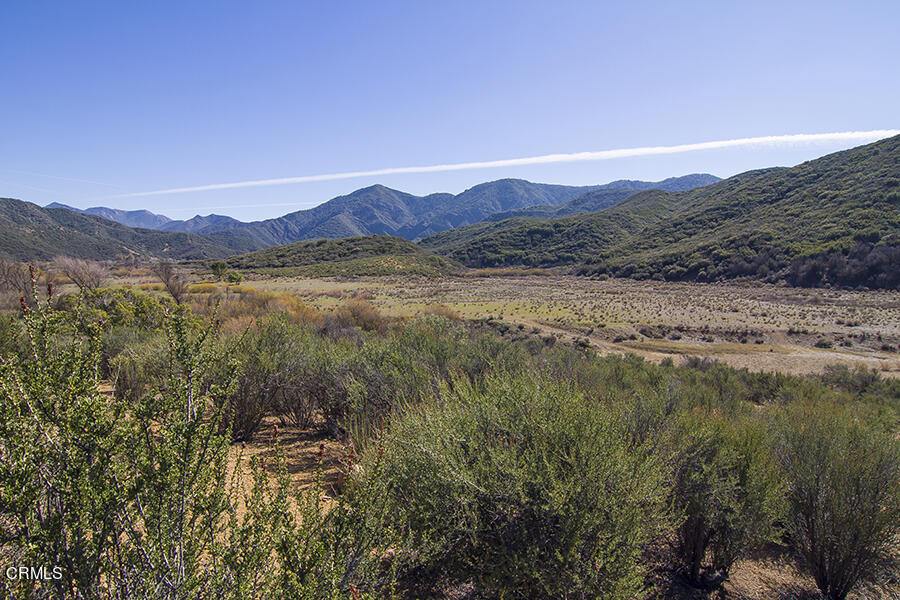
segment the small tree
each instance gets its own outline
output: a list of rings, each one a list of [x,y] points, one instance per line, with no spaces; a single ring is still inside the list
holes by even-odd
[[[151,272],[158,277],[177,304],[181,304],[186,293],[187,293],[188,283],[184,276],[179,272],[171,261],[161,261],[154,263],[151,267]]]
[[[216,261],[209,264],[212,272],[217,279],[221,281],[225,277],[228,267],[227,263],[220,261]]]
[[[900,532],[900,442],[889,434],[878,432],[845,407],[828,403],[825,399],[818,399],[814,404],[799,403],[785,410],[780,426],[780,459],[788,478],[790,511],[787,525],[792,543],[804,557],[820,591],[831,600],[843,600],[860,580],[874,573],[879,557],[897,543]]]
[[[57,256],[54,260],[54,266],[74,283],[75,283],[82,292],[87,292],[99,288],[108,274],[106,267],[99,263],[91,260],[81,259],[62,256]]]

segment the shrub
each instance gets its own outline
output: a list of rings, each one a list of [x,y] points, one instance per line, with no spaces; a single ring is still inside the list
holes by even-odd
[[[228,395],[226,421],[232,440],[245,441],[251,440],[266,414],[275,413],[301,427],[306,427],[311,424],[314,411],[322,406],[325,410],[342,393],[341,384],[335,382],[342,377],[331,366],[329,359],[335,355],[323,346],[322,340],[315,339],[309,327],[290,323],[288,314],[278,313],[265,320],[260,326],[226,345],[222,352],[222,356],[240,363],[235,385]]]
[[[806,402],[798,402],[784,409],[780,423],[780,459],[788,479],[790,508],[787,527],[792,545],[802,554],[821,592],[830,600],[844,599],[859,581],[871,574],[879,556],[896,544],[900,526],[900,444],[893,435],[872,430],[850,408],[830,403],[820,398]]]
[[[673,438],[673,484],[670,503],[683,519],[676,531],[674,546],[675,557],[688,581],[696,587],[716,588],[727,579],[730,566],[749,550],[775,538],[776,531],[774,524],[782,515],[783,486],[768,440],[767,433],[759,421],[744,419],[734,422],[710,412],[695,410],[680,416]]]
[[[21,331],[21,327],[13,315],[0,315],[0,356],[7,353],[12,353],[17,351],[19,347],[19,340]]]
[[[218,292],[218,286],[213,283],[199,283],[191,285],[188,289],[188,292],[194,294],[210,294]]]
[[[434,315],[442,317],[452,321],[458,321],[462,317],[452,308],[442,304],[432,304],[427,306],[426,306],[423,312],[427,315]]]
[[[113,359],[126,349],[133,347],[148,339],[152,334],[142,329],[120,325],[114,325],[103,331],[101,338],[102,347],[100,368],[104,378],[112,378],[114,374],[111,369]]]
[[[325,600],[348,596],[369,600],[391,590],[392,575],[381,559],[396,538],[384,526],[385,499],[361,493],[378,474],[377,465],[355,479],[349,493],[324,507],[320,483],[298,494],[299,519],[291,513],[289,483],[282,453],[275,447],[277,481],[273,481],[258,460],[251,463],[252,483],[245,487],[243,462],[229,463],[228,439],[219,428],[234,366],[211,354],[210,329],[198,331],[183,310],[176,310],[166,323],[166,379],[128,406],[117,398],[98,393],[99,330],[96,321],[63,312],[35,303],[36,310],[23,312],[31,344],[27,352],[0,360],[0,555],[24,565],[61,566],[61,578],[42,581],[17,580],[0,585],[4,598],[215,598],[223,600],[250,598],[297,598]],[[221,371],[209,373],[212,364]]]
[[[383,332],[387,325],[386,321],[373,305],[367,301],[362,299],[349,299],[342,304],[337,310],[335,315],[339,324],[345,327],[352,327],[357,326],[368,331],[376,331]]]
[[[656,461],[639,447],[627,449],[618,420],[570,387],[547,379],[506,376],[489,377],[479,387],[458,379],[442,389],[440,397],[417,410],[406,411],[394,421],[385,440],[381,494],[387,494],[395,524],[409,532],[411,547],[404,573],[415,581],[434,585],[443,580],[473,585],[479,597],[542,598],[577,597],[633,598],[643,586],[642,545],[657,534],[664,519],[664,484]],[[372,449],[363,464],[367,470],[381,455]]]
[[[167,376],[169,367],[168,356],[168,349],[165,337],[160,334],[152,337],[141,343],[129,346],[112,358],[109,363],[109,371],[116,397],[132,403],[136,402],[152,389],[163,386]]]
[[[85,330],[74,329],[45,304],[34,302],[35,310],[24,311],[24,323],[30,342],[23,351],[0,359],[0,454],[4,458],[0,470],[0,553],[24,565],[46,565],[62,567],[61,577],[44,582],[45,597],[78,598],[100,597],[100,576],[106,553],[110,548],[120,497],[114,494],[118,452],[124,436],[124,404],[97,392],[100,346],[96,327]],[[35,597],[36,583],[21,581],[21,597]],[[68,347],[61,351],[54,341],[57,336],[68,341]]]

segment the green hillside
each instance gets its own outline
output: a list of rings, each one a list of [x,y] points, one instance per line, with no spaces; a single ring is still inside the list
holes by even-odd
[[[277,272],[282,275],[325,276],[350,275],[388,275],[399,274],[422,275],[436,275],[448,273],[458,270],[459,266],[450,261],[401,238],[382,235],[374,235],[331,240],[323,239],[290,244],[230,257],[227,262],[230,267],[238,269],[250,269],[266,272]]]
[[[422,245],[470,266],[523,266],[577,265],[581,273],[678,280],[712,280],[745,276],[771,280],[784,280],[797,285],[863,285],[886,288],[900,287],[900,147],[900,136],[812,160],[792,168],[778,168],[745,173],[706,187],[678,193],[652,191],[635,194],[620,203],[599,212],[548,220],[512,220],[469,226],[423,239]]]
[[[176,259],[203,259],[223,257],[255,248],[246,238],[227,235],[204,236],[195,234],[155,231],[147,229],[133,229],[97,216],[77,213],[64,208],[43,208],[31,203],[3,197],[0,201],[0,254],[19,260],[45,260],[61,254],[80,258],[109,259],[131,255],[165,257]]]

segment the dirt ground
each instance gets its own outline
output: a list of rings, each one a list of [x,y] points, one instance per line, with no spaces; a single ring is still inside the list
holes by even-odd
[[[739,368],[800,374],[819,373],[829,364],[859,365],[879,370],[886,376],[900,376],[900,293],[893,291],[857,291],[793,288],[757,283],[694,284],[610,279],[605,281],[572,276],[528,276],[510,277],[385,278],[373,277],[315,279],[279,278],[246,282],[261,289],[294,291],[314,306],[329,311],[349,297],[364,297],[387,315],[414,316],[436,305],[445,305],[466,319],[492,319],[568,341],[588,343],[602,353],[632,352],[654,361],[687,355],[714,358]]]

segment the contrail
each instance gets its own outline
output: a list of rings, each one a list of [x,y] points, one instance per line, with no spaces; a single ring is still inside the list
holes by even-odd
[[[673,154],[696,151],[748,146],[773,145],[792,145],[796,144],[845,141],[852,142],[874,141],[900,134],[900,130],[894,129],[881,130],[785,135],[754,137],[676,145],[642,147],[586,152],[552,154],[520,158],[434,165],[387,168],[364,171],[356,171],[214,184],[131,193],[113,196],[119,198],[148,196],[240,188],[281,185],[402,174],[426,173],[571,162],[607,160],[631,157]]]

